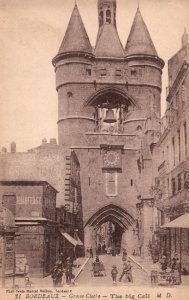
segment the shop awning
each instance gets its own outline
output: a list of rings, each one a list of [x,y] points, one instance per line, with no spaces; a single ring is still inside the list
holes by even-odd
[[[189,213],[186,213],[182,215],[170,222],[161,226],[161,228],[189,228]]]
[[[60,231],[60,232],[64,238],[66,238],[69,242],[75,246],[79,245],[77,240],[76,240],[71,236],[67,233],[66,233],[61,230]]]

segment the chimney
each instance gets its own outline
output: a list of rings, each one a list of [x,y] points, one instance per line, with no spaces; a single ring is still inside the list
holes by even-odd
[[[13,141],[11,144],[11,153],[16,153],[16,143]]]
[[[42,145],[46,145],[47,143],[47,139],[45,138],[43,139],[42,140]]]
[[[3,152],[1,153],[6,153],[7,152],[7,148],[3,147],[2,147],[1,151]]]
[[[50,140],[50,144],[54,145],[58,145],[57,144],[56,138],[51,138]]]

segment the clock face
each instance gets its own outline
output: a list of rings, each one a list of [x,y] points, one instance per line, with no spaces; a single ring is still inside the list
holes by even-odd
[[[113,151],[109,151],[105,153],[104,158],[104,164],[109,167],[116,167],[120,165],[120,158],[118,153]]]

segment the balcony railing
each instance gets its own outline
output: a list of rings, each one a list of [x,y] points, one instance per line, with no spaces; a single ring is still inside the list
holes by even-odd
[[[189,194],[188,190],[184,189],[181,190],[176,193],[176,194],[163,199],[159,200],[157,204],[158,208],[162,208],[162,209],[174,207],[186,204],[189,204]]]

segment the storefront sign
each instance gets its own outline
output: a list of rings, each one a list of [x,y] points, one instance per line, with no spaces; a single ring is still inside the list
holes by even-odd
[[[20,205],[41,205],[42,203],[42,197],[40,196],[17,196],[17,204]]]

